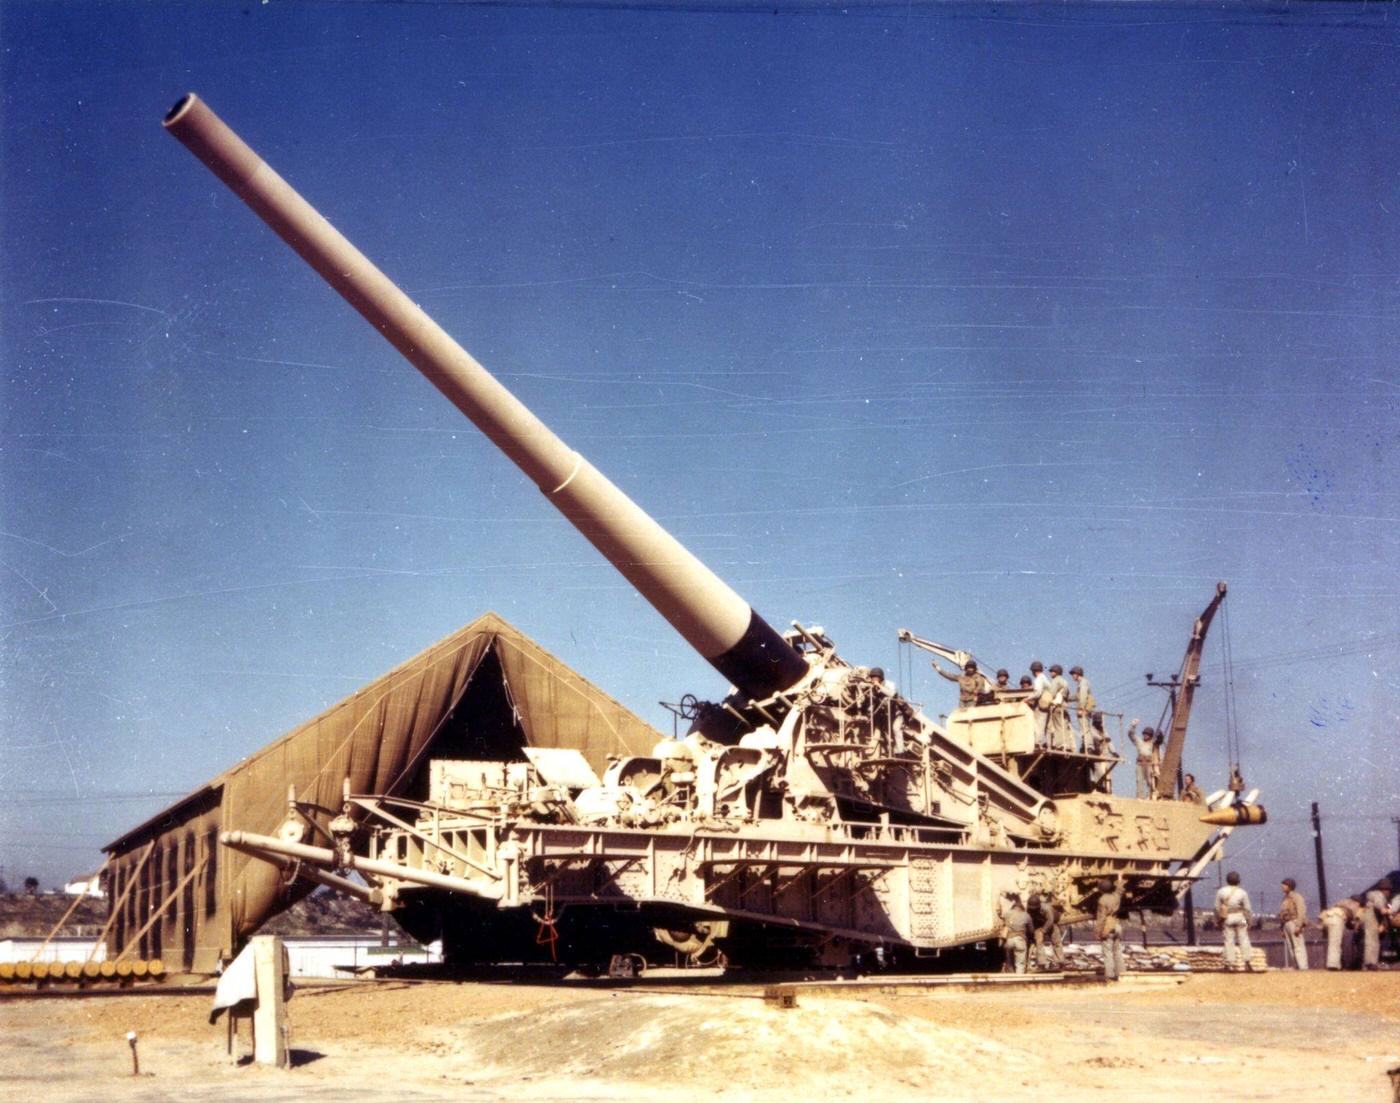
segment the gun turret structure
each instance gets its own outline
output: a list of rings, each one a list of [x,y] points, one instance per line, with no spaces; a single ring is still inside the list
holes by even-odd
[[[333,846],[310,845],[305,826],[325,811],[290,803],[288,820],[272,835],[225,823],[222,844],[330,886],[349,885],[413,930],[441,936],[456,960],[564,960],[594,963],[614,955],[679,954],[693,961],[719,954],[766,964],[798,960],[842,964],[877,945],[904,962],[1000,937],[1000,898],[1037,892],[1057,898],[1069,922],[1090,913],[1104,876],[1119,878],[1129,905],[1170,908],[1230,827],[1213,832],[1196,804],[1116,798],[1096,782],[1112,767],[1076,751],[1046,758],[1031,702],[1016,694],[952,714],[938,725],[873,670],[846,662],[822,630],[795,625],[783,635],[631,500],[554,434],[191,94],[172,107],[164,124],[512,460],[680,634],[736,688],[717,705],[690,701],[681,711],[694,723],[685,737],[666,740],[646,756],[615,757],[599,777],[576,750],[521,747],[521,761],[433,760],[426,803],[385,793],[344,793],[342,812],[323,828]],[[357,872],[368,888],[337,875]]]

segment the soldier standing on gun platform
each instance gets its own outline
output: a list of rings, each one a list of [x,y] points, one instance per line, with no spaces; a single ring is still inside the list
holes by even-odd
[[[1029,703],[1034,712],[1037,742],[1043,746],[1046,742],[1046,737],[1049,702],[1046,692],[1049,680],[1044,672],[1043,664],[1039,660],[1031,661],[1030,668],[1032,696]],[[1023,677],[1022,684],[1026,683]]]
[[[1075,665],[1069,671],[1070,678],[1074,681],[1077,721],[1085,754],[1089,752],[1090,730],[1091,718],[1097,703],[1088,680],[1085,676],[1081,666]]]
[[[1306,902],[1302,894],[1297,891],[1296,880],[1291,877],[1282,880],[1283,898],[1278,914],[1284,936],[1284,945],[1293,958],[1295,968],[1306,971],[1309,967],[1308,954],[1304,936],[1307,925]]]
[[[1151,727],[1144,728],[1140,737],[1136,732],[1140,721],[1137,717],[1131,721],[1128,731],[1128,741],[1137,750],[1136,769],[1136,799],[1148,799],[1152,793],[1151,785],[1152,779],[1151,774],[1153,743],[1153,731]]]
[[[1226,884],[1218,891],[1215,902],[1215,912],[1221,923],[1224,936],[1223,960],[1226,972],[1249,971],[1252,948],[1248,934],[1248,925],[1253,915],[1248,895],[1240,885],[1240,874],[1231,870],[1226,877]]]
[[[962,675],[951,674],[942,669],[936,660],[931,661],[932,668],[942,677],[957,683],[959,688],[958,708],[968,708],[976,705],[980,697],[991,691],[991,685],[987,678],[978,672],[977,662],[969,659],[964,663]]]
[[[1069,687],[1063,676],[1063,668],[1057,663],[1050,667],[1050,678],[1044,691],[1050,695],[1050,706],[1047,722],[1047,742],[1056,749],[1074,751],[1076,747],[1074,735],[1068,719],[1067,706],[1069,695]]]
[[[1121,926],[1118,915],[1123,900],[1111,878],[1103,878],[1100,883],[1101,894],[1096,906],[1095,935],[1099,939],[1104,963],[1104,976],[1106,980],[1118,981],[1124,970]]]

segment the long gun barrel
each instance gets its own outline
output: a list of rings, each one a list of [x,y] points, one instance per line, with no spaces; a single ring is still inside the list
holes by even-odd
[[[703,657],[748,697],[761,698],[794,685],[808,672],[805,660],[746,602],[638,506],[547,427],[293,189],[193,93],[174,104],[163,125],[279,235],[522,470],[545,495]]]

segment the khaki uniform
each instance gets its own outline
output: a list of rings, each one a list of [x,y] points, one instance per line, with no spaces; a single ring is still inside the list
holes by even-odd
[[[1128,739],[1137,752],[1136,767],[1136,799],[1149,799],[1152,792],[1152,764],[1153,744],[1151,738],[1137,735],[1136,726],[1129,726]]]
[[[1295,968],[1306,971],[1309,967],[1308,953],[1304,937],[1307,924],[1307,911],[1305,898],[1296,889],[1287,893],[1281,905],[1278,913],[1284,936],[1285,943],[1294,960]]]
[[[1206,802],[1205,796],[1196,784],[1193,782],[1188,785],[1184,786],[1180,795],[1182,801],[1204,806]]]
[[[1076,746],[1074,733],[1068,718],[1067,702],[1069,698],[1069,687],[1063,676],[1055,675],[1048,680],[1044,691],[1050,695],[1050,706],[1047,719],[1047,740],[1050,746],[1062,750],[1074,751]]]
[[[1064,968],[1063,934],[1058,922],[1059,913],[1053,904],[1042,900],[1039,911],[1030,913],[1034,929],[1033,936],[1037,954],[1037,967],[1043,969],[1053,968],[1060,970]]]
[[[1022,906],[1013,904],[1004,915],[1003,922],[1006,932],[1005,946],[1008,962],[1012,972],[1023,975],[1026,971],[1027,955],[1032,927],[1032,921],[1028,913]]]
[[[1121,895],[1115,890],[1100,896],[1096,909],[1095,934],[1100,942],[1104,963],[1104,975],[1106,980],[1118,980],[1124,971],[1121,924],[1117,916],[1121,906]]]
[[[1226,885],[1218,891],[1215,903],[1215,911],[1222,924],[1224,936],[1223,961],[1227,971],[1246,971],[1253,952],[1248,933],[1248,925],[1253,915],[1248,896],[1245,890],[1237,885]]]
[[[1380,937],[1382,925],[1387,919],[1389,911],[1388,900],[1385,893],[1378,889],[1372,889],[1366,894],[1361,911],[1361,919],[1363,934],[1363,968],[1368,969],[1377,969],[1379,965]]]
[[[939,675],[958,684],[959,692],[958,708],[968,708],[976,705],[979,696],[990,691],[990,684],[986,678],[979,673],[971,674],[963,673],[954,675],[948,673],[934,663],[934,668]]]
[[[1355,911],[1359,909],[1359,903],[1351,899],[1346,899],[1322,911],[1318,917],[1327,935],[1326,968],[1333,971],[1342,969],[1342,949],[1343,941],[1348,924],[1354,917]]]
[[[1075,690],[1075,696],[1077,719],[1082,744],[1086,754],[1089,750],[1091,731],[1091,715],[1097,704],[1087,677],[1080,675],[1076,681]]]

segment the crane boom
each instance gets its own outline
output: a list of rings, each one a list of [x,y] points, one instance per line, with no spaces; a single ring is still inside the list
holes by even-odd
[[[1169,799],[1175,796],[1177,774],[1181,761],[1187,727],[1195,690],[1199,682],[1200,661],[1207,631],[1227,592],[1227,584],[1222,581],[1217,584],[1215,596],[1194,623],[1179,675],[1179,690],[1174,694],[1171,723],[1155,794],[1158,799]]]

